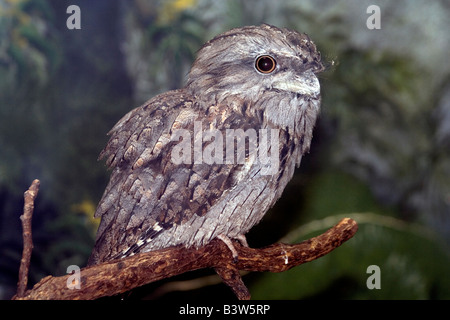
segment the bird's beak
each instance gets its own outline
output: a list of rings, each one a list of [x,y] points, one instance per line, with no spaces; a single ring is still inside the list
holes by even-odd
[[[284,79],[273,84],[273,88],[280,90],[292,92],[293,93],[315,97],[320,94],[320,84],[318,79],[314,73],[310,69],[301,75],[297,75],[293,78],[289,79]]]

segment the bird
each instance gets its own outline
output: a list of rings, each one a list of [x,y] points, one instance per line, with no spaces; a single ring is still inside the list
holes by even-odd
[[[235,28],[220,34],[205,43],[199,50],[188,74],[185,87],[159,94],[123,116],[109,132],[109,139],[98,160],[104,159],[111,172],[110,179],[95,212],[95,217],[101,217],[94,246],[87,265],[93,265],[108,261],[175,246],[200,248],[216,238],[224,241],[235,258],[237,253],[232,240],[236,240],[247,246],[246,233],[259,222],[281,196],[284,189],[293,176],[295,168],[300,166],[302,156],[309,151],[316,120],[320,111],[321,98],[318,74],[324,70],[320,52],[308,35],[290,29],[265,24]]]

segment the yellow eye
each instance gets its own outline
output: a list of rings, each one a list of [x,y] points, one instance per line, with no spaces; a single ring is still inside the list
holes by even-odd
[[[274,71],[276,66],[276,62],[274,58],[268,55],[264,55],[259,57],[258,57],[255,63],[255,66],[258,71],[262,73],[266,74],[270,73]]]

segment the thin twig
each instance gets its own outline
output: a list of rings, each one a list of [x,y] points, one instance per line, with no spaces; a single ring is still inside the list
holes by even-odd
[[[20,217],[22,223],[23,235],[23,251],[19,271],[19,277],[17,291],[17,296],[20,297],[24,296],[27,286],[29,269],[31,256],[33,248],[32,233],[32,217],[34,209],[34,202],[37,196],[39,189],[40,181],[36,179],[32,183],[28,190],[24,194],[24,208],[23,213]]]

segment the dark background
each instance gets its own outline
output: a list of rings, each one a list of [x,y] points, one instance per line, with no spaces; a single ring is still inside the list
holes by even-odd
[[[450,233],[450,67],[447,60],[450,49],[449,23],[450,9],[447,1],[223,1],[190,0],[164,1],[124,1],[0,0],[0,298],[7,299],[14,293],[22,247],[20,217],[23,207],[23,193],[35,178],[42,180],[33,218],[34,247],[29,284],[33,285],[45,275],[64,275],[69,265],[84,266],[92,248],[98,222],[92,217],[109,177],[105,165],[96,159],[107,141],[106,133],[127,112],[158,93],[183,86],[189,67],[202,43],[219,33],[237,26],[268,23],[308,33],[317,45],[329,67],[320,77],[323,101],[322,112],[315,130],[311,149],[278,203],[248,235],[250,246],[259,247],[281,240],[297,242],[321,233],[344,216],[354,218],[361,226],[355,237],[327,256],[280,274],[250,274],[244,277],[254,299],[450,299],[450,279],[448,274]],[[215,298],[233,298],[232,293],[209,270],[192,273],[140,288],[126,297],[130,299]],[[68,30],[66,8],[73,3],[81,8],[81,30]],[[365,24],[370,15],[365,11],[373,3],[381,8],[381,30],[369,30]],[[366,285],[369,265],[378,265],[381,271],[381,290],[369,290]]]

